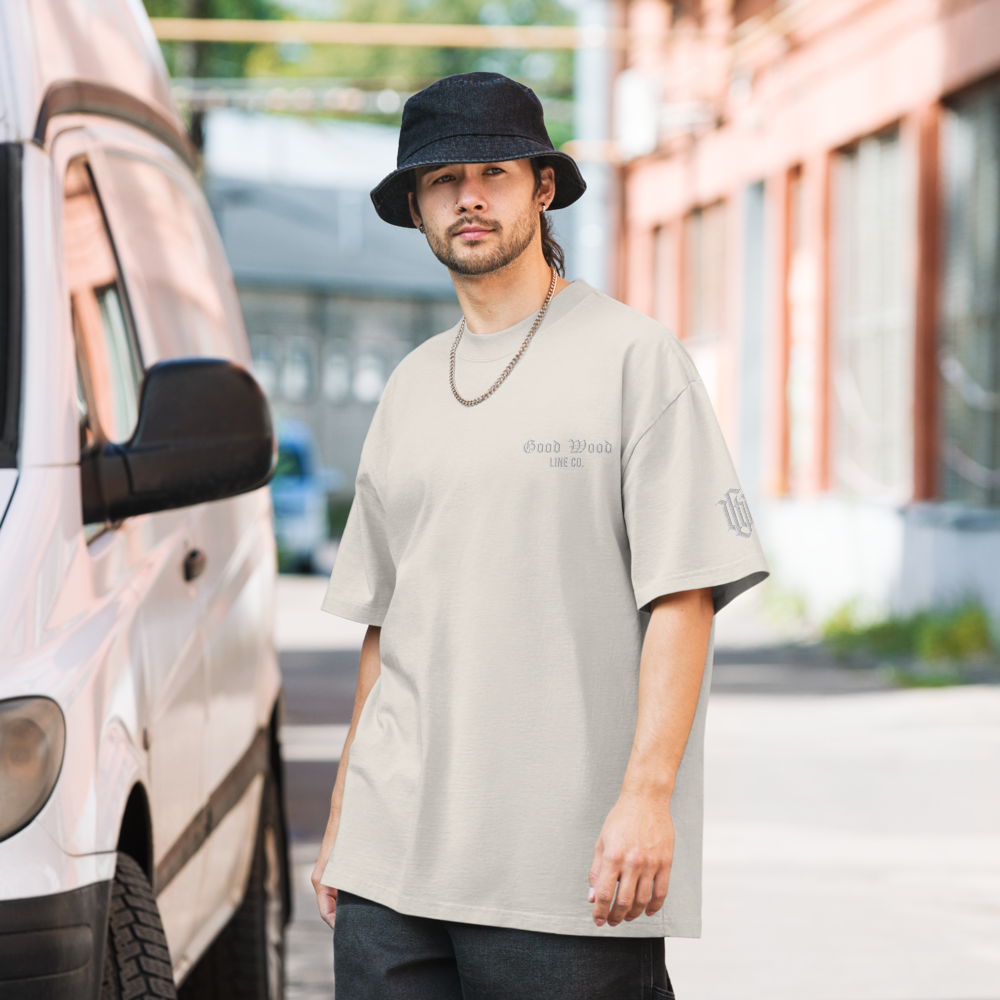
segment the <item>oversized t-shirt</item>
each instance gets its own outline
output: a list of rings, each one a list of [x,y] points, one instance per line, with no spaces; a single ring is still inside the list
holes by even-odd
[[[717,609],[768,574],[758,538],[705,388],[680,342],[654,321],[577,280],[556,296],[522,359],[496,394],[470,409],[453,398],[448,379],[449,353],[457,328],[421,344],[400,363],[387,384],[363,448],[353,504],[323,606],[333,614],[380,627],[381,673],[366,700],[349,755],[340,827],[322,882],[406,913],[426,917],[563,934],[626,937],[700,935],[703,735],[712,657],[710,646],[699,703],[670,804],[677,839],[666,901],[660,913],[611,928],[594,926],[587,882],[596,838],[620,791],[635,731],[640,654],[650,602],[662,594],[712,586]],[[456,369],[457,390],[467,399],[485,392],[517,351],[534,319],[534,315],[504,332],[462,336]]]

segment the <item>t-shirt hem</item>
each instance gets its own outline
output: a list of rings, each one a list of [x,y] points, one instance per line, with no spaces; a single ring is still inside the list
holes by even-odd
[[[583,915],[553,914],[474,906],[451,902],[432,901],[422,897],[415,897],[338,872],[336,876],[336,887],[409,916],[463,923],[574,936],[643,938],[674,937],[697,938],[701,936],[701,920],[675,920],[660,916],[651,918],[641,917],[630,923],[622,923],[617,928],[597,927],[592,921],[589,909]],[[323,885],[333,885],[324,873]]]
[[[658,597],[677,592],[733,584],[752,576],[758,577],[750,586],[762,581],[769,575],[769,569],[763,559],[757,553],[734,562],[680,574],[673,574],[658,578],[655,582],[635,591],[636,606],[641,610],[647,611],[651,602]]]
[[[324,599],[321,605],[321,609],[326,612],[357,623],[381,627],[387,614],[387,609],[382,609],[368,605],[353,603],[328,594]]]

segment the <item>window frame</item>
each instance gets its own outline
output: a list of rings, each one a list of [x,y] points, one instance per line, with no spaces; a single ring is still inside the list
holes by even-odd
[[[145,367],[141,345],[137,336],[135,321],[125,277],[125,273],[99,185],[92,166],[91,155],[84,151],[71,156],[65,163],[60,180],[61,189],[60,218],[65,200],[65,178],[74,165],[81,162],[88,176],[99,211],[115,267],[116,276],[113,284],[117,291],[136,384],[136,420],[140,403]],[[111,441],[106,431],[100,424],[100,412],[87,359],[81,358],[80,345],[73,317],[72,296],[67,288],[67,303],[70,315],[70,327],[74,342],[75,361],[85,395],[94,442],[85,448],[81,440],[81,461],[90,452]],[[66,259],[65,242],[62,248],[62,261]],[[109,283],[100,288],[112,287]]]
[[[833,150],[830,159],[828,191],[827,318],[830,333],[827,339],[828,395],[828,460],[831,487],[836,493],[852,495],[871,501],[896,504],[912,501],[916,488],[917,466],[915,448],[918,409],[921,404],[917,374],[920,348],[916,308],[918,283],[915,254],[907,254],[918,236],[918,192],[919,152],[906,119],[896,119]],[[857,176],[845,182],[848,170],[857,169],[848,162],[852,157],[856,165],[866,143],[885,142],[894,136],[898,158],[899,230],[899,300],[902,311],[900,318],[906,340],[906,348],[903,358],[906,367],[898,387],[902,404],[903,429],[898,447],[888,450],[900,456],[903,465],[898,483],[886,484],[873,480],[868,484],[848,484],[838,463],[844,444],[840,437],[844,419],[839,407],[836,383],[842,360],[842,293],[845,277],[840,269],[844,250],[838,241],[846,231],[838,200],[847,183],[858,184]],[[868,470],[859,467],[858,478],[865,476]]]

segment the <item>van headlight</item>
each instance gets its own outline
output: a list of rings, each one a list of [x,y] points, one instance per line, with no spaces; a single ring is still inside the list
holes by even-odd
[[[29,697],[0,701],[0,840],[4,840],[19,831],[35,817],[48,800],[60,773],[65,744],[65,724],[62,712],[53,700],[42,697]]]

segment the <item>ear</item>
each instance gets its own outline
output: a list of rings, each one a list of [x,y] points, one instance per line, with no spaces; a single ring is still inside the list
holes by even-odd
[[[545,166],[540,169],[540,179],[536,194],[536,199],[539,209],[543,210],[552,204],[555,194],[555,178],[554,169],[550,166]]]
[[[417,229],[420,229],[422,225],[422,217],[419,215],[415,192],[408,192],[408,202],[410,214],[414,224]]]

